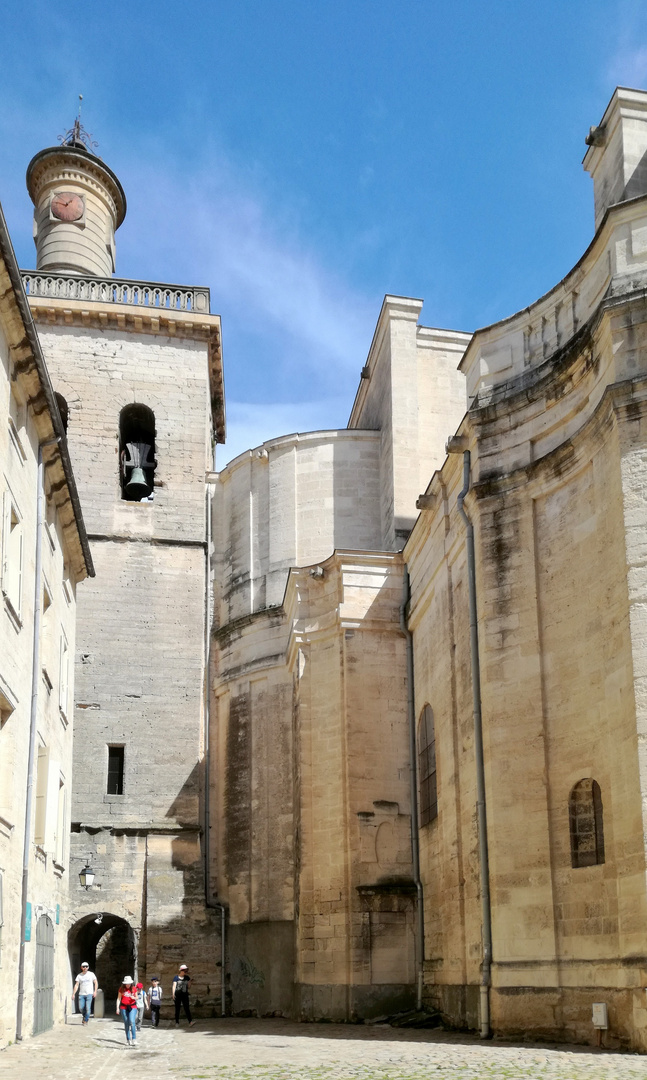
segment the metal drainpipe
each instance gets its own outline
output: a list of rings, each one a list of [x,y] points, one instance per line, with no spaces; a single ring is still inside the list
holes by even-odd
[[[410,597],[409,576],[408,569],[405,563],[403,578],[403,597],[400,609],[400,626],[406,640],[407,676],[407,707],[409,730],[410,769],[411,785],[411,834],[413,874],[417,895],[417,993],[416,1004],[418,1011],[422,1011],[422,1003],[424,972],[424,895],[420,872],[419,840],[417,747],[414,696],[414,672],[412,635],[408,627],[406,610]]]
[[[38,712],[38,694],[40,679],[41,580],[42,576],[42,536],[44,520],[44,484],[43,447],[59,442],[59,437],[38,445],[38,458],[36,512],[36,531],[32,668],[31,702],[27,786],[26,791],[21,898],[21,913],[16,1024],[16,1041],[21,1041],[24,997],[25,955],[25,936],[27,916],[27,901],[29,885],[29,869],[32,843],[31,826]]]
[[[205,486],[205,529],[206,539],[205,562],[205,623],[204,632],[205,672],[204,679],[205,753],[204,806],[204,868],[205,900],[209,904],[210,859],[210,678],[211,644],[211,524],[212,505],[209,481]]]
[[[471,459],[469,450],[463,450],[463,487],[457,498],[457,508],[466,525],[470,631],[470,647],[472,678],[475,758],[477,777],[477,813],[481,896],[483,951],[482,972],[480,990],[480,1037],[491,1038],[490,1013],[490,998],[492,951],[492,934],[485,780],[483,748],[480,669],[477,611],[474,528],[464,506],[464,500],[470,489],[471,479]],[[459,437],[447,443],[447,453],[457,453],[464,447]]]
[[[224,904],[218,902],[215,906],[219,907],[221,912],[221,1016],[226,1017],[226,909]]]
[[[206,906],[220,909],[221,917],[221,1016],[226,1017],[226,909],[223,903],[216,901],[211,901],[209,893],[210,867],[210,833],[211,821],[210,788],[210,695],[211,633],[211,607],[212,603],[211,582],[211,546],[212,534],[211,525],[213,506],[208,484],[207,483],[206,500],[206,558],[205,581],[205,662],[206,666],[205,679],[205,767],[204,850],[205,899]],[[214,449],[214,471],[215,469],[215,447]]]

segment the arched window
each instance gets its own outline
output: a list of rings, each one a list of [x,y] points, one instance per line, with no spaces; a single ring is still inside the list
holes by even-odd
[[[438,815],[435,731],[433,711],[427,703],[423,708],[419,723],[418,740],[420,800],[420,823],[422,827],[435,819]]]
[[[54,393],[65,432],[67,432],[68,428],[69,411],[67,402],[63,395],[57,392]]]
[[[132,404],[123,408],[120,414],[119,430],[120,436],[119,448],[121,496],[124,500],[136,502],[151,501],[153,497],[155,458],[155,417],[151,409],[142,404]]]
[[[578,782],[572,789],[569,799],[569,818],[572,868],[576,868],[605,863],[603,824],[603,811],[600,786],[593,778],[586,778]]]

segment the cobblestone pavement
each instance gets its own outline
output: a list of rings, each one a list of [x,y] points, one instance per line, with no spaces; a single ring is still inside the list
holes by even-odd
[[[380,1026],[306,1025],[278,1020],[257,1021],[249,1020],[199,1021],[193,1029],[162,1026],[154,1031],[146,1023],[135,1050],[127,1048],[122,1024],[113,1020],[94,1021],[83,1029],[75,1016],[69,1024],[0,1052],[0,1077],[40,1080],[119,1080],[132,1076],[145,1080],[298,1080],[500,1080],[647,1080],[647,1057],[569,1047],[513,1045],[501,1042],[481,1043],[476,1038],[438,1031],[412,1032]]]

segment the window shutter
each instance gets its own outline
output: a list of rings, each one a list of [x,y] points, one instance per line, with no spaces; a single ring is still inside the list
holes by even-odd
[[[34,840],[36,844],[42,847],[45,843],[45,830],[49,755],[49,747],[42,746],[38,748],[36,791],[36,806]]]
[[[60,762],[51,758],[48,763],[47,776],[47,786],[45,810],[45,829],[44,848],[47,853],[55,854],[56,850],[56,842],[59,808],[60,766]]]
[[[9,492],[5,491],[3,495],[2,520],[2,565],[1,569],[2,591],[6,594],[8,591],[8,578],[9,546],[11,515],[11,500]]]
[[[22,524],[15,526],[19,531],[17,538],[16,551],[16,561],[14,577],[14,597],[13,601],[16,612],[20,617],[21,613],[22,589],[23,561],[23,543],[24,541],[22,528]]]
[[[63,784],[59,782],[56,845],[56,853],[55,857],[56,861],[59,865],[64,865],[65,861],[65,844],[67,812],[67,792]]]
[[[59,708],[66,718],[68,714],[68,693],[69,671],[69,653],[68,644],[64,632],[61,633],[60,651],[59,684]]]
[[[16,615],[20,615],[22,584],[23,542],[23,524],[13,502],[9,490],[4,492],[3,503],[2,567],[2,591],[9,601]]]

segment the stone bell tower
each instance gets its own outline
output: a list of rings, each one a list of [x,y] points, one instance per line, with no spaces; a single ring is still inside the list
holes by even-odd
[[[220,1009],[221,977],[218,971],[220,910],[212,910],[212,891],[207,880],[206,736],[210,561],[209,507],[213,441],[224,441],[224,401],[219,317],[211,312],[208,288],[113,278],[115,232],[124,218],[127,203],[119,180],[99,157],[78,121],[59,146],[41,150],[28,165],[27,184],[35,206],[36,270],[21,273],[55,389],[69,409],[67,436],[97,574],[94,588],[80,591],[78,602],[72,815],[69,868],[70,913],[65,926],[74,976],[82,959],[91,962],[109,1001],[124,973],[160,976],[167,987],[180,961],[191,965],[196,997],[207,1012]],[[88,891],[79,884],[79,872],[88,862],[96,880]]]
[[[121,184],[113,171],[96,156],[87,145],[88,140],[77,117],[71,130],[65,134],[61,146],[42,149],[30,162],[27,173],[27,187],[35,208],[33,230],[37,253],[37,270],[108,276],[115,272],[115,233],[123,221],[126,213],[126,198]]]

